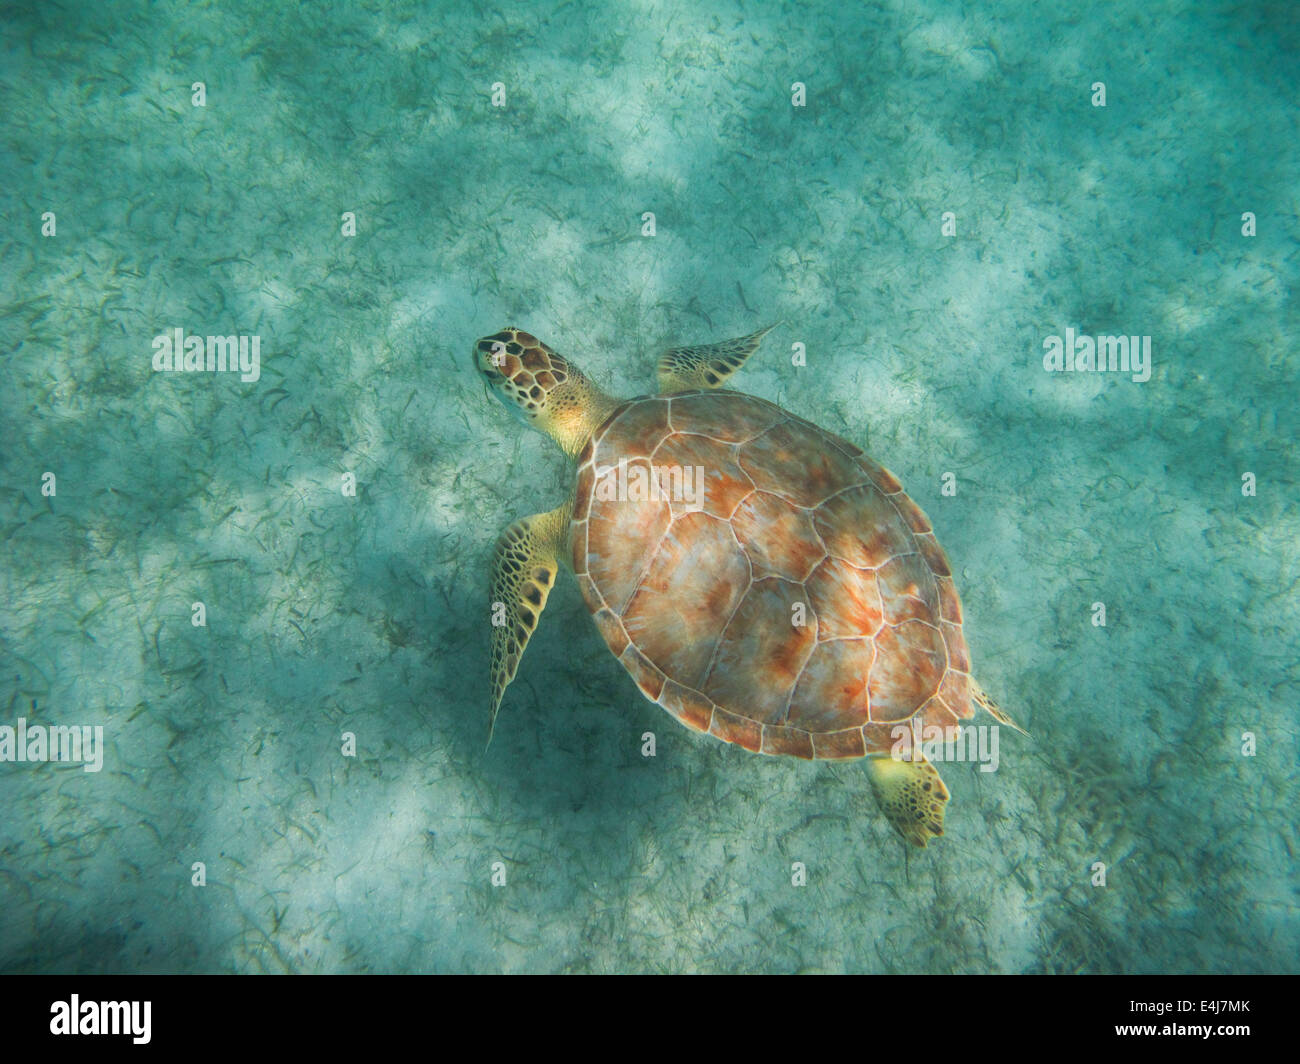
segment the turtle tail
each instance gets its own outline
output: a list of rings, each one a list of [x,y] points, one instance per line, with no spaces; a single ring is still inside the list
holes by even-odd
[[[1012,728],[1024,735],[1029,736],[1029,732],[1021,726],[984,691],[977,681],[971,678],[970,683],[971,699],[992,716],[1001,724]]]

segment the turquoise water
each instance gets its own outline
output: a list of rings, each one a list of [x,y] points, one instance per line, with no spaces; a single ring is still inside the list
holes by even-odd
[[[0,289],[0,697],[0,727],[102,727],[101,764],[0,762],[0,971],[508,971],[1255,972],[1300,968],[1297,735],[1300,510],[1296,490],[1300,22],[1291,3],[959,6],[901,0],[880,5],[511,4],[474,16],[461,5],[19,4],[3,9]],[[735,383],[865,447],[931,516],[962,590],[976,674],[1033,735],[1003,734],[997,772],[949,764],[947,835],[907,853],[876,809],[861,766],[761,758],[688,732],[643,698],[600,641],[571,579],[554,593],[485,753],[491,543],[510,520],[559,504],[570,483],[560,453],[486,397],[467,356],[474,338],[518,323],[624,396],[652,390],[656,355],[668,345],[717,341],[780,321]],[[1150,372],[1049,372],[1043,344],[1065,335],[1150,337]],[[176,331],[247,339],[245,373],[155,371],[155,341]]]

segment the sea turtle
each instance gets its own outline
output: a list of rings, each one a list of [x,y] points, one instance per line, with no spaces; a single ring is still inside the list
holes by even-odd
[[[658,393],[621,401],[606,394],[564,357],[529,333],[512,326],[474,342],[474,367],[512,414],[551,437],[577,466],[571,497],[556,509],[517,520],[499,538],[494,563],[489,742],[502,699],[549,597],[561,561],[574,573],[597,629],[643,693],[684,725],[755,752],[832,760],[868,757],[869,778],[885,815],[905,839],[920,846],[941,833],[947,790],[934,766],[917,752],[908,759],[891,756],[901,725],[955,727],[981,706],[1001,722],[1013,724],[972,679],[958,596],[947,561],[927,519],[891,474],[850,443],[759,398],[720,388],[758,347],[768,329],[708,346],[671,348],[658,361]]]

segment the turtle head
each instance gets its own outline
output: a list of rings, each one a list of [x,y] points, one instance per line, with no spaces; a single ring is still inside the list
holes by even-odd
[[[590,436],[616,404],[566,359],[531,334],[512,326],[476,341],[472,352],[475,368],[501,402],[524,423],[549,435],[570,455],[579,454]]]

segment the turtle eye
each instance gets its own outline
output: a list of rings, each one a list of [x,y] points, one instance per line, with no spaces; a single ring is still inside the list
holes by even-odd
[[[499,339],[485,338],[476,342],[474,348],[475,358],[479,367],[483,372],[499,371],[506,366],[507,352],[507,345]],[[503,375],[498,372],[493,372],[492,376]]]

